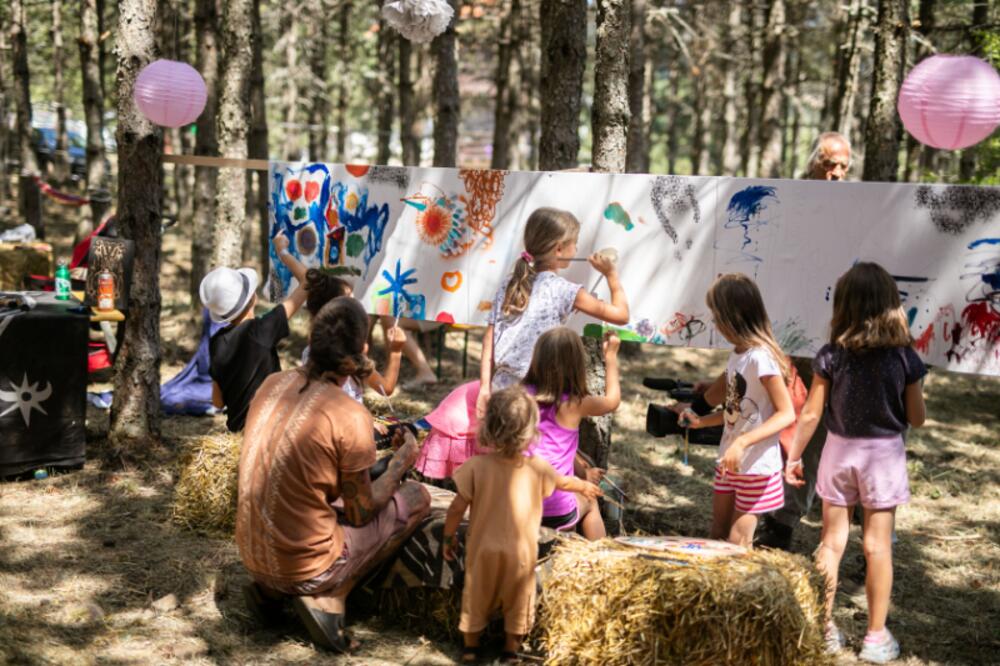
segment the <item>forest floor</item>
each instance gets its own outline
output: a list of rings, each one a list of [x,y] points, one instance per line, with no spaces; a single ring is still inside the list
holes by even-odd
[[[0,664],[116,664],[171,663],[451,664],[459,655],[456,645],[436,639],[441,629],[428,624],[425,635],[376,618],[349,620],[365,644],[358,654],[342,659],[315,650],[297,623],[268,630],[255,624],[244,608],[239,588],[246,581],[233,540],[205,537],[176,527],[170,519],[179,450],[195,437],[224,430],[223,417],[163,419],[163,435],[127,465],[111,460],[106,443],[108,413],[88,406],[88,460],[83,469],[42,480],[0,483]],[[928,422],[907,439],[913,501],[898,511],[894,593],[889,625],[902,644],[904,664],[1000,664],[1000,410],[1000,380],[932,371],[926,382]],[[682,465],[678,438],[652,439],[643,431],[646,404],[662,396],[640,386],[643,376],[713,377],[723,366],[725,353],[645,346],[640,354],[623,362],[623,404],[616,415],[611,470],[632,499],[625,517],[628,531],[706,536],[710,518],[713,448],[692,446],[689,465]],[[163,381],[174,375],[195,350],[199,327],[188,298],[189,241],[176,226],[165,233],[163,264]],[[845,583],[837,597],[836,620],[850,640],[838,663],[851,664],[864,632],[866,616],[859,531],[855,526],[841,572]],[[441,384],[392,398],[395,411],[423,415],[461,378],[461,335],[451,335],[444,353]],[[818,543],[820,523],[816,509],[796,532],[795,551],[809,555]],[[304,317],[298,315],[282,352],[284,367],[294,364],[305,341]],[[59,256],[68,256],[73,221],[55,219],[49,228]],[[478,344],[470,343],[472,367],[478,359]],[[371,407],[380,411],[386,406],[374,397]]]

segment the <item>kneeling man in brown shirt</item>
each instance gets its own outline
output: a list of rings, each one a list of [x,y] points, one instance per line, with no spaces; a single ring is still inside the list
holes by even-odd
[[[273,374],[261,385],[250,406],[240,461],[236,538],[242,561],[255,582],[246,591],[251,610],[266,610],[269,600],[290,594],[296,610],[317,645],[344,652],[354,647],[344,631],[345,598],[359,579],[389,557],[417,527],[429,512],[430,496],[419,483],[399,483],[418,455],[418,446],[411,433],[397,433],[396,450],[386,471],[373,482],[368,471],[377,458],[370,412],[339,388],[350,377],[361,378],[372,371],[372,362],[364,355],[369,321],[359,301],[342,296],[325,305],[312,322],[309,360],[305,368]]]

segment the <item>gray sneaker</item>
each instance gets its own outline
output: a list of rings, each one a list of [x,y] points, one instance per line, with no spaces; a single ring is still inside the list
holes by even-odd
[[[845,647],[845,641],[843,636],[839,629],[832,621],[827,627],[825,634],[825,641],[826,651],[831,654],[836,654]]]
[[[859,659],[866,662],[883,664],[894,660],[898,658],[900,654],[900,647],[898,642],[887,629],[884,640],[876,643],[864,641],[859,655]]]

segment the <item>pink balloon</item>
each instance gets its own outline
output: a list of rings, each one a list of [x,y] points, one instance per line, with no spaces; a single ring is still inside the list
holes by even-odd
[[[134,92],[134,101],[143,115],[156,125],[175,128],[194,122],[203,111],[207,98],[206,84],[199,72],[186,63],[164,59],[152,62],[140,71],[135,83]]]
[[[907,131],[922,143],[936,148],[954,150],[971,146],[988,137],[1000,123],[1000,76],[989,63],[972,56],[935,55],[920,62],[907,76],[900,90],[897,107],[901,119]]]

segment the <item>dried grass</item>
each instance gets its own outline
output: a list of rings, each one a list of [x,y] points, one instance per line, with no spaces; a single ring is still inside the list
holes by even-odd
[[[540,642],[548,654],[547,664],[793,664],[824,664],[830,661],[824,653],[821,618],[822,576],[801,556],[771,551],[754,551],[742,556],[707,558],[682,553],[641,550],[606,540],[594,543],[573,539],[562,542],[551,557],[551,574],[544,581],[539,626]]]
[[[175,496],[172,508],[172,518],[175,523],[199,533],[218,536],[231,536],[235,527],[237,496],[238,466],[243,435],[227,433],[213,434],[197,438],[185,448],[180,457],[180,473],[175,489]]]

